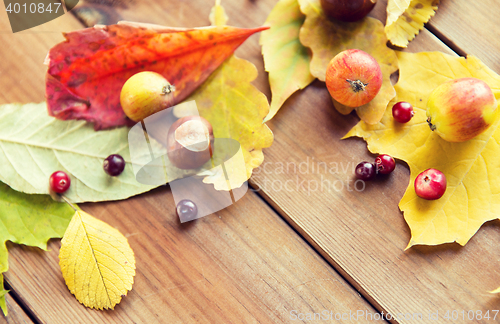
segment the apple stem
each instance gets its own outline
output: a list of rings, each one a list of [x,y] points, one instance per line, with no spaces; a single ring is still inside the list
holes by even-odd
[[[175,91],[176,89],[174,85],[167,85],[162,88],[162,95],[166,95],[171,93]]]
[[[431,131],[435,131],[436,130],[436,126],[433,124],[432,124],[430,116],[428,119],[427,117],[427,122],[431,130]]]
[[[366,84],[359,80],[352,80],[346,79],[346,80],[350,85],[352,89],[355,93],[362,91],[364,91],[368,83],[366,83]]]

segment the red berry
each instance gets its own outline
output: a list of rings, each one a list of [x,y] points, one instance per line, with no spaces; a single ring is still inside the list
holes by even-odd
[[[388,174],[394,171],[396,164],[394,158],[393,159],[390,155],[384,154],[380,154],[375,160],[375,164],[377,167],[377,172],[381,174]]]
[[[193,201],[186,199],[180,201],[177,205],[176,209],[178,217],[182,220],[185,219],[193,219],[197,216],[198,210],[196,205]]]
[[[125,162],[122,156],[121,156],[117,154],[114,154],[109,156],[104,160],[103,164],[103,168],[106,173],[111,176],[116,176],[120,175],[123,171],[125,167]]]
[[[416,194],[420,197],[429,200],[433,200],[441,198],[444,194],[446,190],[447,182],[445,175],[440,171],[436,169],[431,168],[424,171],[418,175],[415,181],[414,185]]]
[[[356,166],[355,173],[356,177],[359,179],[366,181],[372,180],[376,175],[376,167],[371,163],[365,161],[360,163]]]
[[[395,104],[392,108],[392,113],[395,120],[400,123],[406,123],[410,121],[414,115],[414,112],[413,107],[410,103],[401,101]]]
[[[61,194],[65,192],[69,189],[71,182],[71,181],[69,177],[65,172],[61,171],[56,171],[50,176],[49,180],[50,188],[55,192]]]

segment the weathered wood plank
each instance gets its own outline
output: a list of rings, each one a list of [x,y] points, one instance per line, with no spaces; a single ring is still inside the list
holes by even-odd
[[[3,87],[0,93],[0,99],[2,103],[20,102],[25,103],[35,100],[39,102],[44,100],[45,86],[45,75],[47,68],[43,63],[50,47],[59,42],[65,40],[61,32],[75,30],[81,28],[81,24],[70,15],[64,15],[43,25],[13,34],[10,25],[3,3],[0,6],[0,37],[2,58],[0,61],[0,81]]]
[[[8,244],[10,269],[4,276],[22,301],[42,323],[180,323],[198,322],[211,323],[264,322],[288,322],[292,309],[303,313],[330,310],[341,313],[356,309],[374,315],[374,309],[354,290],[278,216],[254,193],[250,192],[238,204],[216,214],[198,221],[181,225],[177,219],[170,189],[160,188],[153,192],[121,202],[81,205],[86,211],[116,227],[128,237],[137,257],[137,274],[132,292],[112,311],[101,312],[85,308],[72,296],[64,284],[58,264],[59,239],[51,241],[48,253],[38,249]],[[62,39],[60,32],[82,27],[71,15],[66,15],[54,25],[43,26],[44,33],[32,31],[21,36],[4,33],[0,37],[14,51],[4,50],[0,70],[3,76],[0,82],[11,91],[0,98],[0,103],[15,101],[27,102],[44,100],[43,78],[46,68],[41,64],[48,49]],[[18,81],[30,75],[36,75],[28,88]]]
[[[304,91],[292,97],[269,125],[275,134],[276,140],[272,147],[266,150],[266,162],[252,178],[252,183],[261,188],[260,193],[346,278],[381,311],[395,315],[423,316],[422,322],[433,322],[429,315],[439,311],[441,321],[446,311],[485,311],[499,308],[498,299],[486,292],[500,285],[500,277],[491,261],[498,258],[500,254],[490,247],[498,243],[499,228],[494,224],[486,224],[467,246],[448,245],[439,247],[417,247],[403,251],[409,239],[409,230],[397,206],[408,182],[408,170],[402,163],[392,176],[383,181],[368,184],[361,193],[353,189],[353,168],[359,161],[374,159],[368,153],[364,142],[354,139],[343,141],[338,140],[359,120],[354,115],[342,116],[335,111],[323,83],[315,82]],[[169,8],[171,1],[157,1],[155,14],[144,15],[146,4],[131,3],[128,8],[114,8],[117,15],[124,19],[178,26],[177,22],[189,17],[203,17],[208,13],[210,5],[196,5],[199,1],[189,1],[186,7],[176,4],[179,15],[175,18],[166,10],[162,12],[160,8]],[[250,2],[241,0],[223,2],[233,25],[251,27],[262,24],[275,1]],[[262,59],[258,53],[258,36],[248,40],[237,54],[252,61],[258,67],[260,77],[254,84],[269,96],[268,85],[263,68]],[[425,28],[410,45],[407,50],[415,52],[437,50],[452,54],[451,50]],[[379,1],[372,15],[385,22],[385,1]],[[200,25],[197,19],[186,19],[186,24]],[[320,162],[332,163],[327,170],[321,169]],[[401,317],[394,322],[413,322]],[[439,14],[446,15],[447,7],[442,7]],[[467,14],[472,16],[476,13],[471,6]],[[485,275],[477,276],[478,269],[483,269]],[[330,185],[330,192],[321,185]]]
[[[408,182],[408,169],[400,163],[397,172],[385,180],[369,184],[359,193],[353,187],[353,168],[359,161],[372,159],[363,141],[354,139],[343,141],[338,140],[359,120],[354,115],[342,116],[335,111],[323,83],[315,82],[304,91],[292,97],[269,125],[275,134],[276,140],[272,147],[266,150],[266,162],[252,178],[253,184],[261,188],[260,193],[344,276],[368,299],[382,311],[401,317],[394,322],[413,322],[407,317],[423,317],[422,322],[433,322],[429,316],[439,312],[441,322],[447,310],[482,311],[499,308],[496,298],[486,292],[500,285],[500,277],[491,261],[499,257],[500,253],[490,247],[497,245],[499,228],[494,224],[486,224],[467,246],[448,245],[439,247],[417,247],[403,251],[409,239],[409,230],[397,206]],[[249,27],[262,24],[275,1],[227,1],[223,3],[234,25]],[[409,46],[409,52],[437,50],[452,54],[451,50],[427,30],[423,30]],[[168,12],[142,16],[139,6],[130,5],[130,8],[117,8],[116,12],[124,19],[171,25]],[[256,63],[261,76],[265,75],[261,56],[253,54],[258,50],[258,39],[253,37],[238,54]],[[385,22],[385,1],[380,1],[372,15]],[[268,94],[267,80],[256,80],[256,86]],[[199,11],[208,12],[208,7],[189,6],[198,9],[189,11],[189,15],[199,15]],[[332,163],[327,170],[321,169],[321,162]],[[170,2],[161,1],[155,5],[167,7]],[[483,275],[477,277],[478,269],[483,269]],[[181,11],[180,18],[187,12]]]
[[[500,31],[498,28],[498,11],[499,3],[495,0],[469,1],[465,0],[458,0],[450,1],[442,0],[435,17],[430,20],[429,25],[432,30],[436,30],[437,34],[450,44],[450,46],[459,48],[462,53],[476,55],[491,68],[497,72],[500,72],[500,45],[498,41],[500,37]]]
[[[298,236],[253,193],[249,193],[238,203],[216,214],[191,223],[180,224],[175,214],[173,201],[169,189],[164,187],[145,195],[120,202],[88,204],[82,205],[86,211],[116,227],[128,238],[137,258],[137,273],[133,289],[113,311],[94,311],[81,306],[67,289],[61,276],[57,256],[60,244],[59,240],[52,241],[47,253],[34,248],[9,245],[10,257],[10,269],[6,277],[11,286],[15,287],[22,300],[43,323],[68,323],[77,317],[81,322],[104,323],[188,323],[197,321],[206,323],[271,322],[289,322],[292,310],[302,313],[327,311],[344,312],[359,310],[374,315],[373,309]]]
[[[358,140],[338,141],[357,120],[354,116],[340,116],[332,107],[323,83],[315,82],[312,86],[291,98],[270,125],[276,136],[276,142],[266,153],[266,163],[253,178],[253,182],[262,188],[261,192],[297,230],[372,302],[381,310],[395,314],[440,312],[441,317],[446,310],[483,310],[499,308],[498,299],[485,292],[500,285],[500,277],[491,261],[500,257],[493,247],[498,245],[498,226],[492,223],[485,225],[464,249],[455,245],[413,248],[407,252],[403,250],[409,238],[409,231],[397,207],[408,180],[408,170],[400,164],[395,174],[385,181],[370,184],[361,192],[315,190],[308,192],[306,186],[325,180],[346,186],[352,181],[352,169],[357,162],[374,158],[367,153],[365,144]],[[218,305],[197,299],[183,309],[178,303],[207,290],[200,288],[210,276],[219,278],[218,292],[209,296],[227,296],[221,287],[239,292],[252,310],[258,309],[255,299],[264,299],[264,305],[270,305],[263,288],[240,272],[247,269],[234,261],[238,256],[255,260],[254,253],[239,246],[225,260],[225,247],[231,243],[224,237],[259,236],[266,242],[277,234],[270,227],[262,234],[262,225],[274,218],[264,205],[260,210],[258,200],[251,196],[253,203],[243,202],[220,213],[224,224],[212,229],[219,222],[215,217],[204,219],[169,242],[165,248],[160,240],[151,247],[140,251],[169,255],[174,263],[191,274],[185,278],[169,271],[163,281],[154,279],[166,262],[151,263],[147,274],[138,275],[135,289],[120,307],[132,312],[126,302],[142,306],[129,318],[142,320],[153,316],[148,307],[165,307],[164,312],[179,320],[190,320],[199,315],[198,310]],[[117,13],[126,19],[177,26],[195,26],[209,23],[206,19],[211,5],[200,1],[158,3],[128,2],[128,8],[118,8]],[[147,220],[158,227],[162,224],[175,228],[175,224],[161,219],[162,209],[172,205],[162,201],[163,188],[151,194],[125,202],[89,205],[87,209],[130,235],[136,232],[133,213],[152,214],[153,221],[147,216]],[[243,27],[252,27],[261,24],[276,1],[225,1],[224,5],[231,19],[229,23]],[[55,267],[43,278],[52,278],[51,285],[58,273],[56,252],[40,254],[32,249],[15,247],[12,252],[19,271],[24,268],[23,260],[37,260],[27,267],[31,272],[40,267]],[[260,74],[255,86],[270,95],[258,48],[258,36],[252,36],[237,53],[257,65]],[[65,296],[64,302],[49,310],[43,310],[43,316],[56,314],[67,303],[75,313],[62,315],[62,320],[77,316],[84,319],[96,315],[101,321],[112,312],[101,313],[85,310],[83,316],[71,296]],[[449,50],[425,30],[410,45],[409,50]],[[184,262],[187,252],[169,250],[186,241],[190,251],[204,260],[208,258],[220,262],[203,269],[191,260]],[[40,286],[43,280],[34,280],[25,286],[17,279],[16,284],[26,289],[35,287],[37,292],[27,296],[38,309],[48,286]],[[280,295],[279,290],[268,298],[277,305],[292,298],[306,298],[301,290],[295,295]],[[285,315],[266,308],[256,320],[283,320]],[[319,162],[333,162],[339,167],[331,172],[312,171],[312,165]],[[161,291],[166,281],[167,294],[152,295],[153,305],[145,305],[143,292]],[[280,172],[278,163],[294,163],[298,171]],[[200,320],[226,319],[214,310]],[[280,260],[273,269],[300,269]],[[284,187],[288,179],[302,185],[291,191]],[[377,6],[374,15],[380,18],[384,16],[382,0]],[[135,235],[130,237],[133,247],[142,243],[144,239]],[[227,230],[239,230],[250,225],[250,232],[236,235]],[[60,294],[69,294],[60,280],[59,285]],[[354,311],[355,303],[341,308]],[[246,312],[239,306],[231,314]],[[148,239],[153,240],[167,237],[151,235]],[[285,256],[290,257],[294,250],[292,245]],[[28,98],[20,91],[17,97]],[[334,304],[343,299],[331,298]],[[226,276],[221,278],[217,266]],[[57,242],[50,245],[57,251]],[[249,278],[259,277],[254,272]],[[328,286],[327,291],[338,288]],[[274,273],[264,269],[262,273]],[[279,255],[282,250],[273,250]],[[104,208],[110,215],[102,213]]]
[[[4,316],[3,314],[0,314],[0,324],[32,324],[33,322],[16,301],[12,298],[10,294],[6,294],[6,301],[8,309],[8,316]]]

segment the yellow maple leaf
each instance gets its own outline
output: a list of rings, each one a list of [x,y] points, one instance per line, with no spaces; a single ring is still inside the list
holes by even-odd
[[[424,28],[424,26],[435,13],[438,8],[439,0],[389,0],[387,7],[387,19],[385,29],[386,36],[391,42],[393,44],[400,47],[406,47],[410,41],[414,39],[417,34]]]
[[[370,124],[375,124],[380,121],[390,100],[396,95],[390,80],[390,75],[398,70],[396,52],[386,46],[387,41],[383,25],[379,20],[368,17],[353,23],[347,23],[328,19],[323,11],[319,0],[299,0],[301,11],[306,15],[306,19],[300,31],[300,40],[304,46],[309,47],[313,53],[310,67],[312,75],[325,82],[326,71],[328,64],[335,55],[347,49],[360,49],[372,55],[380,65],[383,75],[383,82],[382,87],[377,95],[371,102],[355,109],[360,119]],[[334,101],[335,108],[342,114],[349,114],[354,108],[344,106]]]
[[[116,229],[84,212],[79,210],[75,214],[70,223],[63,238],[59,256],[62,274],[69,289],[79,302],[88,307],[98,309],[113,309],[121,300],[122,296],[126,295],[128,291],[132,289],[133,279],[135,275],[135,260],[133,252],[124,236]]]
[[[270,26],[270,30],[262,31],[260,41],[265,64],[265,69],[269,74],[269,81],[272,94],[272,99],[269,113],[263,122],[270,120],[278,111],[286,100],[295,92],[308,86],[315,78],[310,72],[310,65],[311,55],[308,49],[302,45],[299,39],[299,31],[304,22],[305,18],[304,14],[300,10],[298,0],[280,0],[272,10],[266,20],[265,25]]]
[[[411,230],[411,239],[407,248],[417,244],[432,245],[454,242],[465,245],[485,221],[500,218],[500,171],[498,167],[498,157],[500,153],[500,130],[498,121],[485,132],[472,140],[460,143],[447,142],[431,131],[426,121],[426,103],[432,90],[448,80],[464,77],[474,77],[485,81],[493,90],[498,99],[500,95],[500,77],[474,56],[456,57],[437,52],[419,53],[415,54],[398,52],[400,68],[400,79],[395,88],[398,95],[390,103],[382,120],[376,125],[369,125],[361,121],[345,137],[356,136],[363,137],[367,142],[369,150],[374,153],[385,153],[407,162],[411,172],[410,183],[399,205]],[[414,180],[418,174],[428,168],[436,168],[446,175],[448,182],[447,190],[442,198],[432,201],[422,199],[416,196],[414,188]],[[412,104],[416,113],[412,120],[406,124],[399,124],[392,118],[392,106],[398,101],[406,101]]]

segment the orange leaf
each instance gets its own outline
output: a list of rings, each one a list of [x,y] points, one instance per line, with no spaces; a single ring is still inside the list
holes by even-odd
[[[60,119],[83,119],[95,123],[95,128],[100,129],[125,125],[129,123],[120,105],[119,96],[122,86],[129,77],[141,71],[154,71],[159,73],[176,86],[174,101],[179,103],[201,85],[214,70],[231,55],[238,46],[251,35],[268,27],[245,29],[226,26],[221,26],[192,29],[175,29],[155,25],[123,22],[116,25],[104,26],[97,26],[65,34],[66,41],[55,46],[49,51],[46,93],[49,114]]]

